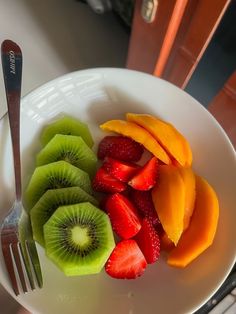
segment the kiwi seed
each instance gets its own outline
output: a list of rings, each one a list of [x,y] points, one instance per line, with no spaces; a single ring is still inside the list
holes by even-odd
[[[91,182],[88,174],[82,170],[64,161],[56,162],[41,166],[36,168],[34,172],[26,189],[25,196],[25,205],[26,209],[30,210],[47,190],[54,189],[69,187],[78,186],[88,193],[92,194]]]
[[[115,246],[111,224],[107,214],[88,202],[78,204],[63,206],[58,208],[44,226],[44,234],[46,253],[49,258],[68,276],[94,274],[100,272]]]
[[[41,150],[37,156],[37,160],[36,164],[39,166],[53,162],[61,160],[68,162],[77,167],[83,170],[88,173],[92,178],[95,173],[96,168],[97,158],[95,154],[88,146],[80,136],[76,136],[66,135],[57,134],[51,139],[45,147]]]

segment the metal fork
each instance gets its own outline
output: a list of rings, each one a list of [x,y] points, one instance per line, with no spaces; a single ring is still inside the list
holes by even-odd
[[[8,274],[13,290],[16,295],[20,294],[20,289],[18,283],[20,282],[22,290],[26,294],[29,286],[33,291],[35,288],[35,278],[38,286],[41,288],[43,283],[41,270],[38,255],[32,233],[32,229],[29,216],[24,209],[21,200],[22,195],[21,186],[20,144],[20,105],[21,89],[22,67],[22,55],[20,47],[15,43],[9,40],[5,40],[1,46],[2,63],[5,86],[12,143],[15,178],[15,191],[16,199],[10,211],[3,221],[1,227],[1,243],[3,256]]]

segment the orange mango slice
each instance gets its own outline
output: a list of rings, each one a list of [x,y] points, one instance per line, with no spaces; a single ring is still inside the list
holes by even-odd
[[[192,162],[192,154],[191,149],[189,144],[182,134],[171,124],[163,121],[151,115],[145,114],[141,114],[127,113],[126,117],[128,121],[135,123],[142,127],[152,134],[152,135],[163,147],[168,153],[170,155],[182,166],[190,166]]]
[[[185,151],[186,161],[185,166],[191,166],[192,164],[193,157],[192,155],[192,151],[189,143],[181,134],[182,138],[182,142],[184,153]]]
[[[189,225],[190,219],[193,213],[195,200],[196,194],[195,179],[195,175],[191,168],[189,167],[179,167],[178,170],[184,182],[185,188],[185,202],[184,221],[184,230],[186,230],[187,229]]]
[[[179,267],[185,267],[197,257],[211,245],[214,239],[217,227],[219,214],[219,205],[217,197],[215,192],[208,182],[202,178],[196,175],[196,198],[194,211],[190,222],[189,226],[183,234],[179,241],[177,246],[172,250],[168,257],[167,261],[169,265]]]
[[[106,131],[110,131],[118,133],[131,138],[142,145],[155,156],[159,159],[164,163],[166,164],[170,164],[171,160],[167,153],[165,151],[149,132],[144,129],[138,125],[134,123],[125,121],[123,120],[110,120],[99,126],[101,127],[100,128]]]
[[[170,165],[171,166],[161,165],[159,167],[159,171],[158,182],[154,187],[152,191],[152,197],[154,205],[163,228],[169,238],[176,246],[183,231],[184,224],[183,223],[184,219],[185,203],[185,186],[182,177],[179,172],[177,167]]]

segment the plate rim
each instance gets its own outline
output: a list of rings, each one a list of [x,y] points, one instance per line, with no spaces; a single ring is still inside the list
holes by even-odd
[[[58,81],[66,78],[71,76],[80,75],[95,71],[103,72],[104,71],[117,71],[129,73],[133,75],[140,75],[148,77],[150,79],[160,80],[160,81],[164,82],[179,92],[183,92],[187,97],[190,97],[195,104],[195,106],[199,106],[204,113],[205,114],[207,114],[210,119],[214,122],[224,135],[233,152],[236,152],[232,143],[229,137],[226,132],[218,121],[214,116],[214,115],[209,112],[206,107],[201,104],[198,100],[184,90],[170,82],[164,79],[145,72],[140,71],[131,69],[115,67],[94,67],[96,68],[91,68],[79,70],[77,70],[70,72],[66,73],[51,80],[49,80],[26,93],[25,95],[21,97],[21,102],[24,103],[24,101],[38,90],[42,89],[54,84]]]
[[[183,90],[171,83],[160,78],[154,76],[150,74],[134,70],[125,69],[121,68],[109,67],[101,67],[97,68],[93,68],[81,70],[78,70],[64,74],[46,82],[43,84],[36,87],[24,95],[21,99],[22,104],[24,105],[24,101],[38,91],[38,90],[47,88],[52,85],[54,85],[59,81],[68,77],[79,75],[82,75],[87,73],[91,73],[95,71],[98,72],[117,71],[121,72],[132,73],[132,75],[139,75],[148,77],[148,79],[156,79],[164,82],[169,85],[173,88],[180,92],[180,91],[190,97],[195,105],[201,108],[200,110],[205,114],[207,114],[210,119],[221,132],[231,152],[235,154],[235,150],[226,132],[215,118],[200,102]],[[217,291],[231,271],[236,261],[236,256],[235,254],[234,262],[228,270],[224,277],[219,286],[217,286],[208,298],[192,310],[196,311],[198,309]],[[27,303],[21,302],[11,293],[3,286],[5,290],[6,290],[12,295],[15,300],[27,308]],[[236,162],[236,157],[235,160]]]

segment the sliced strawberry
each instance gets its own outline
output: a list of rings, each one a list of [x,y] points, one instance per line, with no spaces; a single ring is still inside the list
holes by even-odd
[[[140,167],[140,166],[133,163],[123,162],[116,159],[110,157],[106,157],[103,164],[103,168],[111,175],[115,178],[123,182],[128,182],[131,177],[137,172]]]
[[[128,198],[123,195],[119,193],[116,193],[109,197],[106,203],[106,210],[110,218],[113,230],[116,232],[118,236],[124,239],[129,239],[137,234],[141,227],[141,223],[136,209],[133,205],[128,199]]]
[[[143,220],[141,229],[135,238],[141,250],[145,257],[148,264],[154,263],[158,260],[160,253],[160,240],[158,234],[153,225],[147,218],[144,218]]]
[[[99,202],[99,208],[104,211],[106,212],[106,203],[111,194],[107,194],[103,196]]]
[[[129,182],[129,185],[133,187],[135,189],[145,191],[151,189],[155,184],[157,179],[158,165],[158,161],[156,157],[152,157],[138,172]]]
[[[143,148],[140,144],[129,138],[124,136],[107,136],[103,138],[99,144],[98,148],[98,152],[97,154],[99,159],[103,159],[107,156],[120,160],[125,161],[138,161],[141,157],[143,153],[144,149]]]
[[[105,271],[106,269],[107,274],[114,278],[121,279],[134,279],[142,275],[147,265],[147,263],[143,254],[140,249],[135,240],[132,239],[128,240],[124,240],[118,243],[113,251],[110,256],[105,266]]]
[[[159,225],[160,224],[160,220],[159,219],[152,200],[151,192],[149,191],[141,191],[133,189],[131,189],[130,194],[130,198],[133,203],[138,210],[141,217],[147,217],[152,223],[155,227]]]
[[[106,170],[102,168],[102,167],[98,169],[94,178],[93,177],[92,186],[94,190],[94,191],[108,193],[112,193],[121,192],[125,190],[127,186],[126,185],[126,184],[116,179],[105,171]]]

